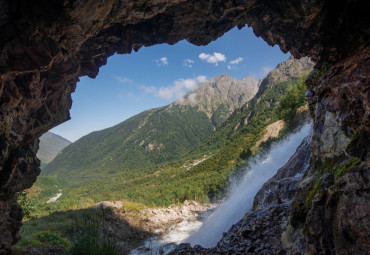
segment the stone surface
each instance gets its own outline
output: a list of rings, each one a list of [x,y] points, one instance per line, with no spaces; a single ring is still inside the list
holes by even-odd
[[[298,147],[296,152],[283,167],[279,169],[275,175],[262,186],[262,187],[257,193],[254,199],[253,206],[253,210],[261,209],[268,206],[275,205],[282,203],[289,203],[293,197],[296,187],[300,182],[304,173],[309,165],[310,155],[310,147],[311,137],[306,137],[303,141],[299,147]]]
[[[39,173],[39,161],[36,157],[39,137],[49,129],[68,119],[72,93],[80,76],[95,77],[107,58],[117,52],[121,54],[159,43],[173,44],[183,39],[197,45],[207,44],[235,26],[242,27],[247,24],[270,45],[278,44],[283,52],[290,51],[294,57],[311,56],[321,71],[323,62],[330,64],[328,70],[312,76],[307,85],[311,93],[310,108],[315,120],[312,153],[314,161],[341,161],[337,157],[356,157],[362,159],[362,170],[369,165],[369,56],[368,1],[343,0],[339,1],[298,0],[288,1],[254,0],[205,0],[195,1],[175,0],[171,1],[159,0],[128,1],[116,0],[98,1],[84,0],[78,1],[70,0],[52,1],[0,0],[0,29],[2,33],[0,40],[0,196],[1,206],[0,223],[3,227],[0,236],[0,254],[9,253],[8,247],[17,240],[15,233],[19,230],[20,222],[6,225],[9,219],[20,220],[21,211],[9,209],[17,192],[31,186]],[[318,170],[314,165],[310,170],[311,174]],[[331,130],[324,130],[331,125]],[[339,235],[336,240],[343,240]]]
[[[184,221],[194,221],[198,219],[200,215],[200,213],[214,208],[214,205],[210,204],[202,205],[194,201],[186,201],[182,204],[177,206],[172,205],[172,206],[165,208],[147,208],[139,210],[127,211],[124,208],[124,203],[121,201],[101,201],[93,208],[96,210],[104,210],[101,226],[100,227],[116,240],[119,248],[124,252],[128,252],[140,246],[147,238],[168,233],[174,225]]]
[[[1,213],[0,230],[1,235],[0,242],[0,251],[9,251],[12,245],[14,245],[20,238],[18,231],[22,224],[21,219],[22,221],[22,212],[21,207],[17,204],[15,200],[11,200],[4,202],[0,201],[0,215]]]
[[[333,65],[328,66],[324,65],[321,67],[310,76],[306,83],[309,90],[312,94],[309,98],[309,104],[311,115],[315,117],[314,133],[312,145],[314,159],[322,162],[332,158],[344,156],[352,156],[357,157],[364,161],[370,162],[370,118],[369,116],[370,104],[369,86],[370,82],[370,49],[366,49],[361,51],[354,55]]]
[[[370,210],[368,199],[370,195],[369,183],[370,175],[370,145],[369,141],[370,133],[370,118],[369,114],[370,104],[369,96],[370,72],[370,66],[369,49],[365,49],[333,65],[323,65],[308,78],[307,85],[309,90],[312,94],[309,98],[309,105],[311,113],[315,121],[311,148],[312,154],[311,164],[300,186],[293,199],[292,216],[295,220],[295,229],[306,229],[306,244],[308,253],[347,254],[370,254],[369,240],[370,234],[370,222],[369,218]]]

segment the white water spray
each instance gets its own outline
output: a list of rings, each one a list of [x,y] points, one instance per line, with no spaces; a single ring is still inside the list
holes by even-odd
[[[176,244],[189,242],[193,245],[199,244],[207,248],[214,247],[221,238],[223,233],[227,231],[232,225],[236,223],[252,208],[254,197],[263,184],[271,178],[277,171],[281,167],[287,162],[294,153],[301,142],[309,134],[312,129],[311,125],[307,124],[301,128],[298,132],[290,135],[285,139],[273,145],[267,154],[262,156],[256,157],[250,165],[246,166],[245,173],[241,180],[234,184],[231,189],[230,194],[225,201],[214,209],[203,214],[201,219],[193,222],[185,221],[173,226],[172,230],[163,236],[147,240],[143,246],[131,251],[130,255],[166,254],[173,250]]]
[[[204,221],[202,226],[197,232],[193,234],[186,240],[183,242],[188,242],[194,245],[198,244],[204,247],[209,248],[214,247],[221,238],[223,233],[227,231],[231,226],[237,222],[252,208],[254,197],[263,184],[271,178],[277,171],[281,167],[285,164],[294,153],[301,142],[305,137],[309,135],[312,126],[308,124],[304,126],[297,132],[289,136],[284,140],[272,146],[268,154],[257,158],[246,168],[246,172],[243,178],[237,184],[232,186],[230,194],[226,200],[216,208],[214,212]]]

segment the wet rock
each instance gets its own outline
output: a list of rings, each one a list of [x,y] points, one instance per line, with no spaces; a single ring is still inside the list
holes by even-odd
[[[289,202],[292,198],[296,187],[300,182],[304,173],[308,166],[310,157],[310,145],[311,137],[307,137],[297,149],[296,152],[283,167],[279,169],[275,175],[268,181],[264,184],[262,188],[258,191],[254,199],[253,208],[255,210],[268,206],[273,205]]]

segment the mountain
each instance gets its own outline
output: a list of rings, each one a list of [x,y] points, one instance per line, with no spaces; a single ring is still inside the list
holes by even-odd
[[[258,91],[258,81],[250,77],[246,77],[241,80],[237,80],[226,73],[221,75],[213,78],[205,82],[200,86],[186,95],[185,98],[177,103],[183,105],[198,106],[201,111],[205,112],[212,122],[215,127],[219,126],[222,122],[226,120],[235,109],[239,108],[254,97]]]
[[[51,132],[47,132],[40,137],[40,140],[39,149],[37,153],[37,157],[39,158],[41,162],[41,166],[43,166],[47,164],[51,161],[57,156],[59,152],[71,143],[70,141],[62,137]]]
[[[304,83],[309,73],[313,67],[313,63],[307,58],[303,58],[299,60],[294,60],[290,59],[276,67],[261,83],[260,90],[254,98],[240,108],[236,109],[233,113],[218,129],[196,146],[188,156],[190,158],[200,159],[205,155],[209,155],[207,159],[193,167],[188,171],[182,174],[182,178],[198,187],[202,187],[205,196],[211,199],[217,199],[223,196],[228,186],[230,177],[238,173],[239,169],[246,164],[249,158],[261,150],[269,146],[271,142],[283,136],[302,123],[305,119],[308,113],[303,106],[307,103],[305,97],[306,87]],[[206,180],[212,180],[212,183]]]
[[[42,175],[53,175],[65,177],[72,174],[76,176],[90,176],[95,174],[99,175],[105,173],[127,173],[131,175],[146,173],[157,169],[159,164],[169,162],[179,158],[187,153],[214,131],[215,127],[219,126],[233,111],[254,97],[258,90],[258,82],[251,78],[245,78],[239,81],[228,75],[224,74],[198,85],[197,89],[189,92],[182,100],[166,106],[145,111],[113,127],[100,131],[92,133],[80,139],[66,148],[49,164],[43,170]]]
[[[289,59],[290,65],[281,64],[262,81],[260,89],[254,97],[239,108],[235,109],[227,119],[215,127],[211,120],[217,113],[221,104],[235,108],[239,102],[238,98],[226,102],[217,97],[219,88],[211,81],[218,80],[234,80],[226,75],[222,75],[207,82],[185,96],[184,100],[167,106],[143,112],[111,128],[89,134],[67,147],[50,163],[42,171],[44,176],[39,177],[36,183],[42,190],[40,201],[49,197],[52,189],[63,188],[63,195],[54,206],[62,210],[66,210],[73,206],[106,200],[119,200],[124,199],[144,203],[148,205],[162,206],[180,202],[189,199],[205,202],[218,198],[225,194],[230,177],[238,173],[238,169],[245,165],[250,157],[289,131],[296,123],[298,109],[307,103],[304,95],[306,91],[304,81],[313,65],[308,59],[294,60]],[[213,93],[218,100],[207,100],[208,96]],[[191,98],[198,100],[196,105]],[[293,68],[294,73],[286,69]]]
[[[312,70],[313,66],[313,62],[307,57],[297,60],[292,56],[290,56],[289,59],[277,65],[277,67],[269,73],[265,79],[264,78],[260,85],[259,95],[269,87],[284,81],[291,80],[295,80],[299,79],[303,71]]]
[[[282,117],[276,111],[282,98],[287,95],[289,91],[296,87],[300,84],[302,87],[301,89],[305,90],[305,86],[302,81],[308,73],[313,67],[313,62],[308,58],[302,58],[298,60],[291,57],[289,59],[277,65],[260,83],[259,90],[253,99],[241,107],[236,109],[230,117],[221,125],[217,131],[213,133],[198,146],[198,151],[212,151],[224,145],[227,141],[238,140],[237,136],[244,136],[244,134],[249,133],[253,125],[257,125],[255,121],[260,125],[268,125]],[[290,106],[294,110],[296,106],[293,99]],[[296,90],[297,95],[295,97],[299,96]]]

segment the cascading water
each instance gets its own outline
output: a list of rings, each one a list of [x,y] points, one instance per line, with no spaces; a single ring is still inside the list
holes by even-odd
[[[221,238],[223,233],[227,231],[232,225],[238,221],[252,208],[254,197],[263,184],[271,178],[277,171],[281,167],[287,162],[294,153],[304,138],[308,136],[313,127],[309,124],[305,124],[299,131],[290,135],[285,139],[271,146],[269,153],[255,157],[250,164],[246,167],[244,176],[232,185],[228,197],[214,209],[210,212],[205,213],[199,221],[186,224],[183,222],[174,226],[172,231],[161,237],[147,241],[144,246],[138,248],[132,251],[131,254],[151,254],[155,251],[161,251],[160,254],[167,253],[173,249],[175,244],[182,242],[194,245],[200,245],[206,248],[214,247]]]
[[[254,197],[263,184],[271,178],[277,171],[281,167],[285,164],[294,153],[296,149],[304,138],[309,135],[310,130],[313,128],[308,124],[302,127],[298,132],[290,135],[282,141],[273,145],[267,154],[262,156],[256,157],[253,163],[249,164],[242,179],[231,187],[230,194],[223,203],[216,208],[213,213],[209,215],[197,232],[193,234],[183,242],[188,242],[194,245],[198,244],[206,248],[214,247],[221,238],[223,233],[229,229],[232,225],[238,221],[252,208]]]

